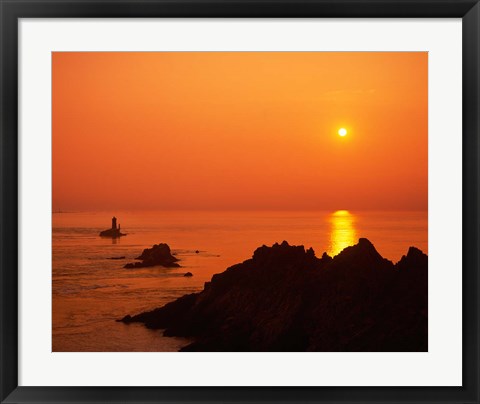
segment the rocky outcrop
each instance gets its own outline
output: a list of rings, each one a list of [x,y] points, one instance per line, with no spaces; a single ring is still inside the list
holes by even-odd
[[[121,233],[120,229],[116,228],[117,229],[112,228],[110,229],[109,229],[102,231],[99,233],[100,237],[117,238],[124,236],[127,234]]]
[[[367,239],[360,239],[358,244],[347,248],[333,258],[325,254],[319,260],[312,249],[305,250],[303,246],[291,246],[286,242],[269,247],[263,246],[255,251],[252,258],[229,268],[222,273],[214,275],[201,292],[184,296],[160,308],[134,316],[127,316],[121,320],[126,323],[140,322],[153,329],[163,329],[166,336],[192,337],[196,341],[182,349],[186,351],[427,351],[428,347],[428,257],[415,247],[395,265],[382,257]]]
[[[144,249],[142,253],[136,260],[141,260],[141,262],[129,263],[124,266],[124,268],[140,268],[157,266],[170,267],[179,267],[181,266],[177,263],[178,259],[171,254],[170,248],[166,243],[161,243],[155,245],[151,248]]]

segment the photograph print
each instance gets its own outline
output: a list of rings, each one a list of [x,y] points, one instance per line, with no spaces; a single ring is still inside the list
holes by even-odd
[[[428,52],[52,52],[52,352],[208,351],[229,352],[428,352]]]

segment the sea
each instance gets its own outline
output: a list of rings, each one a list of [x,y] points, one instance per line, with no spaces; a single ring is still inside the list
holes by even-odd
[[[286,240],[290,244],[312,247],[319,258],[325,251],[333,257],[346,247],[357,243],[360,237],[368,238],[383,257],[396,263],[413,245],[428,254],[428,213],[424,211],[379,212],[338,210],[334,211],[204,211],[94,212],[60,212],[52,214],[52,352],[118,352],[177,351],[192,341],[184,338],[163,337],[163,330],[149,330],[141,324],[126,324],[115,321],[128,314],[132,315],[159,307],[184,295],[202,290],[205,282],[232,265],[251,258],[255,249],[263,245],[269,246]],[[144,249],[159,243],[167,243],[179,261],[180,268],[153,267],[137,269],[125,269],[124,264],[135,261]],[[116,239],[98,237],[100,231],[110,228],[113,214],[126,236]],[[193,277],[184,277],[186,272],[191,272]]]

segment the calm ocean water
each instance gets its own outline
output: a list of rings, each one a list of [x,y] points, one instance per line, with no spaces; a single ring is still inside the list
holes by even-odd
[[[396,262],[407,252],[409,246],[416,246],[428,254],[428,212],[192,212],[114,212],[127,236],[116,240],[100,238],[97,233],[110,227],[112,213],[53,213],[53,271],[52,282],[53,298],[52,351],[175,351],[190,341],[184,339],[163,337],[161,331],[152,331],[139,324],[126,325],[114,321],[128,314],[133,314],[161,306],[185,294],[201,290],[213,274],[224,271],[227,267],[250,258],[257,247],[287,240],[291,244],[313,247],[318,257],[325,251],[333,256],[349,245],[355,244],[359,237],[367,237],[384,257]],[[168,269],[160,267],[137,269],[123,269],[124,264],[133,260],[142,250],[160,242],[167,243],[180,260],[181,268]],[[193,272],[193,277],[184,277],[185,272]],[[109,258],[122,256],[126,259],[113,260]]]

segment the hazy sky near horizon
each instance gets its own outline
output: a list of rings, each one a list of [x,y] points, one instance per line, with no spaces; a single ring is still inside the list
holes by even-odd
[[[229,209],[426,210],[428,190],[428,59],[427,53],[365,52],[261,52],[257,53],[213,52],[180,53],[54,52],[52,57],[53,99],[53,210],[185,209]],[[348,130],[345,138],[337,135],[340,128]]]

